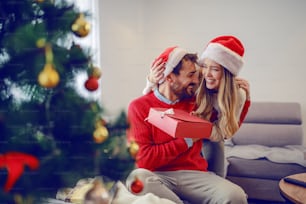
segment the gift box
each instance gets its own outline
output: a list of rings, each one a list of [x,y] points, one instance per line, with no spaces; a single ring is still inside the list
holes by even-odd
[[[208,121],[204,120],[185,111],[177,109],[155,108],[150,108],[149,114],[147,118],[148,122],[157,127],[168,134],[174,137],[191,138],[209,138],[211,134],[212,128],[212,123]]]

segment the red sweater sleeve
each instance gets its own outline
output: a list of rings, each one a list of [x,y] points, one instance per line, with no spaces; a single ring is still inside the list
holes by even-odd
[[[240,118],[240,119],[239,123],[240,127],[243,122],[248,112],[249,108],[251,104],[251,101],[250,100],[246,100],[244,104],[244,106],[241,113]]]

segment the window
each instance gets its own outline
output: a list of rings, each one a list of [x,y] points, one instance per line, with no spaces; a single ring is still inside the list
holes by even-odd
[[[93,52],[93,63],[98,66],[100,67],[101,64],[99,55],[100,51],[99,47],[100,43],[99,39],[99,35],[98,8],[98,0],[73,0],[73,1],[77,6],[79,8],[80,12],[85,12],[89,11],[92,15],[90,19],[87,19],[90,21],[91,25],[91,31],[87,37],[83,38],[77,38],[76,36],[76,41],[85,46],[86,47],[90,47]]]
[[[78,8],[80,12],[88,12],[91,14],[90,18],[87,18],[91,25],[91,30],[89,34],[85,37],[84,38],[80,38],[75,36],[75,41],[83,47],[89,47],[93,55],[92,54],[92,59],[93,65],[98,67],[101,68],[100,55],[100,45],[99,28],[98,1],[100,0],[71,0]],[[96,91],[92,92],[88,91],[84,86],[85,81],[88,79],[87,72],[85,71],[76,74],[75,78],[76,84],[75,82],[76,89],[80,95],[87,99],[92,100],[100,100],[101,98],[101,85]],[[101,84],[100,81],[99,84]]]

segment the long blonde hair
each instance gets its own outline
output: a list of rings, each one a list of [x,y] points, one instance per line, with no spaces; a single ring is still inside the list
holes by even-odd
[[[239,119],[236,114],[239,108],[240,103],[239,102],[239,94],[238,92],[239,88],[232,73],[223,67],[223,72],[222,77],[218,91],[213,93],[211,90],[207,89],[205,79],[206,78],[202,77],[201,82],[196,94],[196,98],[197,108],[195,114],[203,119],[210,120],[213,112],[214,106],[215,105],[219,106],[218,115],[218,119],[215,123],[218,127],[218,131],[224,138],[231,137],[239,128]],[[215,99],[215,94],[217,94],[217,102]]]

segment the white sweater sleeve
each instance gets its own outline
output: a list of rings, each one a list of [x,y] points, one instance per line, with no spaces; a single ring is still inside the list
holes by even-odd
[[[153,83],[148,80],[148,78],[146,78],[146,85],[142,92],[143,94],[144,95],[145,95],[151,92],[156,86],[157,85]]]

